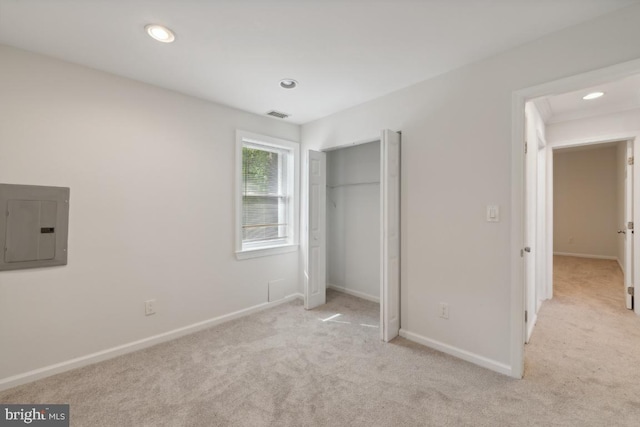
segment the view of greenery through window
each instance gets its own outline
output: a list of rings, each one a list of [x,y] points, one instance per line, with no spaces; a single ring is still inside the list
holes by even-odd
[[[286,154],[272,151],[263,150],[245,146],[242,153],[243,159],[242,163],[243,191],[242,232],[243,242],[253,242],[286,238],[287,196],[281,191],[286,178]]]

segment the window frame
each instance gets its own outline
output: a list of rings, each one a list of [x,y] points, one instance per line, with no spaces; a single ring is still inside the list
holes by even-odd
[[[299,221],[300,191],[299,185],[300,165],[299,155],[300,151],[300,143],[240,130],[236,130],[236,149],[235,198],[236,208],[235,253],[238,260],[243,259],[280,254],[297,251],[299,244]],[[288,175],[290,180],[288,192],[290,199],[288,207],[288,238],[284,239],[280,238],[260,243],[243,244],[243,232],[242,228],[243,210],[243,178],[242,174],[243,158],[243,148],[245,144],[254,148],[264,147],[265,151],[269,148],[288,151],[289,167]]]

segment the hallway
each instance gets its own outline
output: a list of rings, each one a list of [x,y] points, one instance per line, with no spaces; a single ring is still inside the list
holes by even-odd
[[[566,404],[573,400],[572,410],[576,410],[575,402],[586,391],[599,395],[605,408],[620,406],[640,417],[640,401],[637,392],[640,381],[640,319],[632,311],[625,309],[623,289],[623,275],[616,261],[558,256],[554,256],[554,299],[544,302],[538,314],[538,320],[530,342],[526,347],[525,381],[557,384],[559,388],[548,398],[556,401],[553,406]]]

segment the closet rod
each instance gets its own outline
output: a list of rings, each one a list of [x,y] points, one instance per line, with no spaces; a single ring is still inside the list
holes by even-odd
[[[331,186],[327,185],[328,188],[333,188],[349,186],[369,185],[374,184],[380,184],[380,181],[373,181],[369,182],[353,183],[342,184]]]

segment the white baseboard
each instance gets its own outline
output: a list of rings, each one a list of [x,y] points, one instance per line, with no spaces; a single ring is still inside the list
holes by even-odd
[[[617,257],[616,260],[623,274],[624,274],[624,269],[623,265],[619,259]]]
[[[116,357],[168,341],[242,317],[280,305],[304,297],[299,293],[295,293],[277,301],[264,303],[214,318],[199,322],[180,328],[132,342],[69,360],[6,378],[0,380],[0,391],[6,390],[27,383],[53,375]]]
[[[400,329],[399,335],[409,340],[426,346],[461,359],[466,361],[499,373],[510,376],[513,376],[511,366],[502,363],[458,348],[408,331],[403,329]]]
[[[327,288],[331,289],[347,294],[363,299],[374,302],[378,303],[380,302],[380,298],[362,292],[351,290],[346,288],[331,284],[327,284]]]
[[[573,253],[559,252],[554,252],[554,255],[565,256],[577,257],[582,258],[601,259],[612,260],[616,260],[617,262],[617,257],[613,256],[596,255],[590,254]]]

